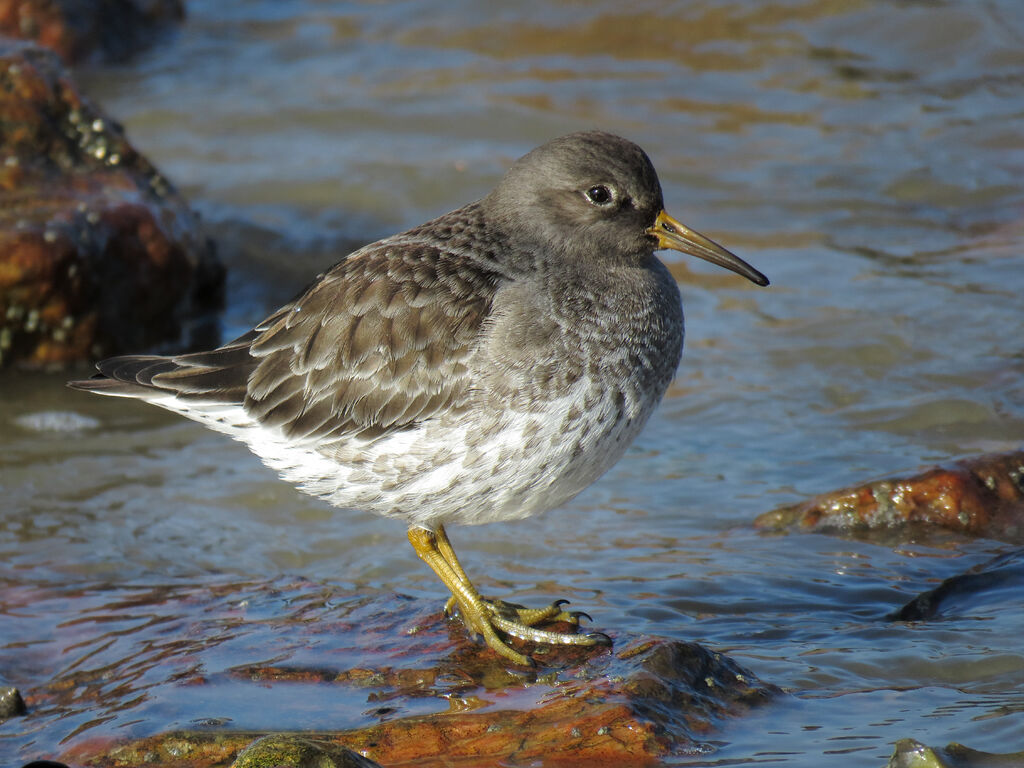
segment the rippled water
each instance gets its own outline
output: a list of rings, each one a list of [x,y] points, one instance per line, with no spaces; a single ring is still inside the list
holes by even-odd
[[[563,595],[595,616],[598,625],[706,642],[792,695],[719,731],[701,764],[883,765],[898,737],[942,745],[953,739],[990,752],[1024,750],[1024,598],[1012,592],[933,622],[890,624],[883,617],[918,593],[1007,549],[999,543],[946,536],[855,539],[754,534],[748,524],[757,513],[820,491],[977,452],[1018,448],[1024,434],[1024,19],[1016,0],[708,2],[528,2],[500,8],[473,2],[356,3],[194,0],[181,33],[129,65],[79,72],[88,89],[200,210],[232,271],[225,335],[241,331],[349,248],[460,205],[486,192],[513,158],[554,135],[592,126],[620,133],[644,145],[660,172],[670,212],[739,253],[773,278],[769,290],[667,256],[682,284],[689,333],[683,363],[669,397],[623,462],[576,500],[538,520],[452,531],[455,543],[483,590],[533,603]],[[283,485],[239,444],[142,405],[93,398],[63,389],[63,377],[7,373],[0,380],[0,681],[26,693],[66,680],[66,698],[41,700],[30,717],[0,725],[0,755],[5,763],[45,756],[96,735],[145,735],[203,718],[229,717],[245,727],[275,727],[245,695],[209,712],[177,688],[168,655],[211,670],[300,653],[269,632],[209,631],[202,612],[237,604],[216,592],[226,584],[281,585],[300,577],[374,601],[397,592],[441,603],[444,587],[416,560],[396,522],[331,510]],[[313,705],[289,727],[327,727]],[[357,708],[338,710],[342,725],[359,725]]]

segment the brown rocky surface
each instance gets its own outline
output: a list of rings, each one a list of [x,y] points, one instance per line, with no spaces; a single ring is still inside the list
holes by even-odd
[[[93,56],[115,61],[123,60],[148,45],[160,32],[185,18],[183,0],[0,0],[0,35],[33,41],[55,51],[66,63],[74,63]]]
[[[757,518],[755,525],[762,528],[794,528],[816,531],[849,531],[892,528],[907,524],[934,526],[966,534],[1017,543],[1024,541],[1024,450],[1003,454],[991,454],[958,461],[947,467],[937,467],[915,475],[881,480],[821,495],[804,502],[774,510]]]
[[[760,682],[727,657],[695,644],[668,639],[617,635],[614,649],[558,648],[545,653],[519,643],[539,661],[536,670],[513,667],[468,638],[460,621],[442,618],[436,608],[400,599],[386,606],[378,599],[347,603],[332,595],[329,607],[315,585],[298,584],[273,595],[287,599],[292,618],[258,619],[244,654],[280,660],[217,666],[227,649],[216,651],[216,643],[228,642],[236,656],[247,630],[238,623],[226,639],[217,608],[228,595],[186,595],[181,605],[209,616],[208,630],[193,624],[182,668],[161,657],[171,688],[163,695],[195,700],[188,712],[172,718],[197,725],[129,740],[117,729],[76,741],[54,758],[73,766],[108,768],[152,764],[170,768],[231,766],[255,740],[270,736],[254,754],[294,755],[294,765],[345,765],[345,748],[383,765],[499,767],[504,765],[583,766],[648,766],[671,755],[704,750],[722,723],[772,699],[779,690]],[[119,672],[99,660],[96,673],[80,670],[35,691],[28,703],[41,714],[73,707],[91,712],[104,706],[110,690],[118,688]],[[267,617],[258,593],[245,601]],[[324,611],[338,611],[342,618],[329,621]],[[261,765],[251,756],[239,765]],[[134,658],[129,666],[146,665],[145,659]],[[298,710],[308,714],[283,722]],[[194,720],[199,712],[218,715]],[[161,696],[151,685],[146,696]],[[133,697],[127,687],[118,696]]]
[[[52,53],[36,45],[0,39],[0,365],[15,363],[30,367],[48,367],[150,348],[161,343],[188,346],[191,333],[196,344],[209,343],[212,314],[222,301],[224,275],[210,242],[200,233],[197,218],[171,184],[129,143],[120,127],[83,95]]]

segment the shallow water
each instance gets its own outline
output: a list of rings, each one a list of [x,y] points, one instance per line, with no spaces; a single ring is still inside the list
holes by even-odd
[[[1024,430],[1024,219],[1024,18],[1015,0],[927,2],[644,2],[627,15],[616,2],[528,2],[498,9],[471,2],[360,3],[192,0],[183,30],[133,63],[78,72],[89,91],[200,210],[232,271],[224,336],[243,330],[354,245],[411,225],[482,195],[512,159],[553,135],[593,126],[620,133],[642,143],[659,169],[670,213],[732,248],[772,278],[770,289],[666,255],[682,284],[689,336],[682,366],[668,398],[623,461],[583,495],[542,519],[452,531],[455,543],[483,591],[531,603],[567,596],[601,626],[705,642],[792,695],[713,734],[711,754],[678,759],[691,764],[883,765],[899,737],[1006,752],[1024,749],[1024,597],[1011,591],[932,622],[889,624],[884,617],[922,591],[1009,548],[997,542],[896,534],[867,540],[754,533],[748,523],[758,513],[811,494],[969,454],[1019,448]],[[211,671],[303,654],[278,634],[243,627],[294,608],[287,596],[238,607],[238,622],[203,617],[245,604],[242,595],[215,596],[224,584],[286,585],[299,578],[373,601],[402,593],[441,604],[444,587],[416,560],[396,522],[332,510],[285,487],[240,445],[152,408],[67,391],[62,377],[6,373],[0,380],[0,682],[31,692],[65,679],[72,694],[0,726],[0,762],[17,764],[101,735],[145,735],[206,718],[229,717],[240,727],[280,727],[249,694],[222,689],[217,707],[197,702],[174,679],[189,663]],[[355,727],[373,706],[361,700],[308,703],[285,727]],[[311,620],[331,620],[330,605],[310,609]],[[216,598],[176,599],[206,590]]]

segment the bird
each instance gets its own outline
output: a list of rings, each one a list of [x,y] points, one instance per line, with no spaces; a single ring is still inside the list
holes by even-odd
[[[557,508],[592,484],[621,457],[661,401],[679,365],[684,339],[683,311],[678,285],[654,251],[670,249],[701,258],[766,287],[769,279],[740,258],[666,213],[661,185],[650,158],[636,143],[613,134],[591,130],[555,138],[516,159],[487,196],[423,224],[359,248],[316,277],[304,291],[241,336],[215,349],[168,356],[130,355],[102,360],[93,378],[68,383],[75,389],[147,401],[242,441],[285,480],[339,508],[374,513],[404,521],[413,550],[449,589],[445,615],[458,614],[468,629],[501,657],[516,665],[533,665],[535,660],[513,647],[512,637],[539,645],[603,646],[612,643],[604,632],[580,632],[581,612],[566,612],[564,599],[536,609],[482,596],[456,556],[445,527],[522,519]]]

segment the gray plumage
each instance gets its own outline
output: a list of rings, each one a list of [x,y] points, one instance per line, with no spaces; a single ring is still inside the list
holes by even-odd
[[[127,356],[100,362],[100,376],[71,386],[100,393],[139,398],[180,413],[241,440],[286,479],[334,504],[402,518],[410,525],[443,534],[444,523],[479,523],[527,516],[557,506],[589,485],[620,457],[660,401],[676,369],[683,344],[683,316],[677,285],[653,251],[671,247],[723,265],[762,285],[768,281],[756,270],[664,213],[661,188],[650,160],[636,144],[603,132],[583,132],[556,139],[520,158],[488,196],[425,224],[357,250],[317,278],[306,291],[239,338],[211,351],[167,357]],[[458,596],[463,577],[450,574],[445,559],[430,563]],[[458,603],[480,623],[487,610],[463,595]],[[433,545],[413,542],[429,563]],[[518,661],[516,654],[488,639],[499,652]]]

